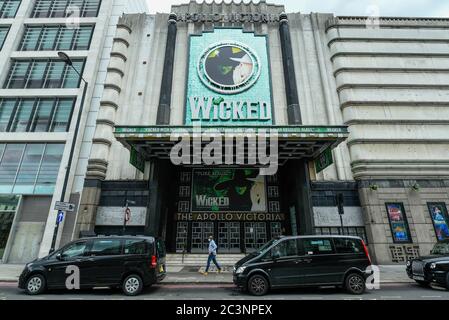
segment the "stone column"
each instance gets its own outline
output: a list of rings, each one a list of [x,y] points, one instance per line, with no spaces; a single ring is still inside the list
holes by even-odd
[[[294,182],[293,184],[295,189],[293,195],[296,211],[299,235],[314,234],[314,221],[313,208],[311,194],[311,188],[308,164],[306,160],[290,160],[289,170],[294,177]],[[283,63],[287,103],[287,113],[289,125],[301,125],[302,123],[297,86],[290,32],[287,15],[284,13],[280,15],[280,25],[279,29]]]
[[[161,87],[158,110],[157,115],[157,125],[170,125],[170,114],[171,102],[172,88],[173,76],[174,64],[177,29],[177,15],[173,13],[169,15],[168,26],[168,31],[166,45],[164,65]]]
[[[280,15],[280,24],[279,29],[282,54],[284,75],[286,92],[288,123],[291,125],[301,125],[302,121],[299,103],[295,70],[294,65],[293,54],[290,35],[290,31],[288,23],[287,15],[284,13]]]
[[[96,213],[101,193],[101,181],[105,180],[107,171],[109,154],[112,143],[115,141],[114,132],[116,114],[119,107],[119,101],[128,53],[131,30],[127,25],[122,24],[118,24],[116,34],[113,41],[113,45],[102,97],[94,135],[92,147],[87,169],[86,177],[76,224],[75,236],[78,236],[80,231],[93,231],[95,225]]]

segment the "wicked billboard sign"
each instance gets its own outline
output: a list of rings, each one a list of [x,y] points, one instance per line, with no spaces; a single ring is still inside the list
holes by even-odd
[[[266,212],[267,208],[266,201],[265,178],[259,175],[259,169],[193,169],[193,189],[191,202],[192,204],[192,212]]]

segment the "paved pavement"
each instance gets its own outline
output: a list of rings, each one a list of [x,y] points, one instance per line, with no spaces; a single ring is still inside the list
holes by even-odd
[[[123,295],[120,290],[102,289],[75,291],[51,291],[42,295],[36,296],[29,296],[17,289],[15,283],[0,283],[0,300],[122,300],[168,300],[172,301],[195,300],[219,300],[240,301],[263,300],[267,301],[280,300],[298,300],[302,301],[313,300],[391,300],[395,301],[402,300],[449,300],[449,292],[441,288],[422,288],[415,284],[409,283],[392,283],[382,284],[380,290],[368,290],[363,296],[355,296],[347,294],[343,291],[335,288],[278,290],[274,291],[263,297],[253,297],[229,284],[173,284],[157,285],[145,290],[142,295],[135,297],[127,297]]]
[[[215,284],[219,283],[224,284],[232,284],[232,267],[226,267],[223,273],[217,275],[215,267],[211,267],[210,272],[207,276],[202,275],[200,272],[204,271],[204,267],[198,266],[190,266],[186,267],[178,266],[167,266],[167,276],[163,284],[189,284],[210,283]],[[405,266],[399,265],[395,265],[391,266],[380,266],[380,283],[412,283],[413,281],[408,278],[405,271]],[[23,265],[18,265],[0,264],[0,282],[17,282],[20,274],[24,267]]]

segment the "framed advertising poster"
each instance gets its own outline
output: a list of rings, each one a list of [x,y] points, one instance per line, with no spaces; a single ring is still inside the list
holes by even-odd
[[[267,206],[265,177],[259,175],[259,169],[230,169],[219,168],[215,169],[194,169],[192,181],[192,202],[191,212],[267,212]]]
[[[428,208],[434,227],[438,241],[442,241],[449,238],[449,217],[447,209],[445,203],[427,203]]]
[[[387,214],[389,219],[390,224],[390,228],[392,233],[394,243],[412,243],[409,227],[404,207],[402,203],[386,203]]]

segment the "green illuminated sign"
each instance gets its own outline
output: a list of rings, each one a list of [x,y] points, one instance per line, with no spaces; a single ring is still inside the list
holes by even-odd
[[[316,173],[320,173],[321,172],[330,166],[334,163],[332,154],[332,150],[329,148],[319,156],[319,158],[315,160],[315,167]]]
[[[144,173],[145,169],[145,160],[144,158],[135,148],[131,147],[130,154],[130,164],[143,173]]]

